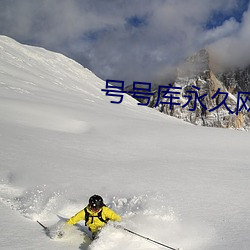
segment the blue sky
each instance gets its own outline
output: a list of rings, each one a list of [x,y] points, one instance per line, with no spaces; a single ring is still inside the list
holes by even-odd
[[[243,16],[244,12],[246,12],[248,8],[249,0],[241,0],[237,2],[236,8],[234,8],[228,13],[224,13],[223,10],[217,10],[215,11],[211,14],[211,18],[207,20],[206,28],[209,29],[215,28],[218,26],[222,26],[225,21],[233,17],[237,22],[241,23],[242,21]]]
[[[125,80],[127,86],[134,81],[160,82],[166,79],[183,59],[202,48],[210,48],[217,60],[224,64],[246,64],[250,63],[249,53],[250,49],[250,19],[249,0],[106,0],[52,0],[36,1],[30,0],[14,1],[0,0],[0,34],[9,36],[20,42],[38,46],[62,53],[76,60],[103,79],[110,79]]]

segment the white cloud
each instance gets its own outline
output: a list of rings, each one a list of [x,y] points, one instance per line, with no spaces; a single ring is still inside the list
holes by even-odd
[[[224,23],[220,26],[216,26],[218,27],[208,30],[206,30],[201,34],[200,39],[199,38],[201,44],[210,44],[214,42],[224,38],[232,35],[233,34],[237,33],[240,27],[240,25],[233,17],[228,20],[224,21]]]
[[[237,66],[247,66],[250,62],[250,53],[249,55],[250,47],[250,8],[244,14],[242,21],[234,31],[221,39],[216,40],[215,42],[210,45],[210,49],[216,57],[217,62],[226,66],[232,67]]]
[[[204,27],[216,11],[220,11],[229,15],[237,6],[238,0],[199,0],[157,0],[153,1],[149,0],[74,0],[70,1],[64,0],[53,0],[35,1],[29,0],[15,1],[1,0],[0,5],[0,33],[8,35],[20,41],[34,43],[52,50],[56,50],[76,59],[103,78],[144,81],[152,81],[156,76],[164,74],[167,68],[171,68],[182,59],[206,45],[212,44],[220,50],[223,43],[230,47],[238,40],[230,35],[238,33],[241,39],[247,39],[250,33],[247,24],[247,13],[242,24],[237,23],[233,18],[226,21],[220,26],[212,30],[207,31]],[[143,21],[143,25],[131,25],[131,16]]]

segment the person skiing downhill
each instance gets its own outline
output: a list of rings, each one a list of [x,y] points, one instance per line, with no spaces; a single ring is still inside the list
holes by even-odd
[[[122,220],[121,217],[112,210],[110,208],[106,207],[101,196],[97,195],[94,195],[89,198],[89,203],[86,207],[70,218],[67,222],[67,224],[71,225],[75,224],[81,220],[85,220],[85,225],[88,227],[92,234],[92,238],[94,239],[102,227],[104,227],[109,220],[114,221],[120,222]]]

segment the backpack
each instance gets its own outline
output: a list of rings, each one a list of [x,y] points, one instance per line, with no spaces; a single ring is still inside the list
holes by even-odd
[[[87,207],[84,208],[85,214],[85,226],[87,226],[87,223],[91,217],[92,220],[90,224],[94,223],[93,222],[94,217],[96,217],[101,221],[105,223],[106,223],[110,220],[109,219],[105,220],[103,219],[102,214],[102,208],[101,211],[96,215],[98,216],[94,216],[90,215],[91,214],[87,211]]]

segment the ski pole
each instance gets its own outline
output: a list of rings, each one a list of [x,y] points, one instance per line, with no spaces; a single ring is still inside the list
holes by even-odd
[[[173,250],[181,250],[178,248],[174,248],[166,245],[162,243],[156,241],[144,236],[130,230],[125,228],[121,228],[124,230],[130,233],[145,239],[152,242],[167,248]]]
[[[42,223],[37,220],[37,223],[43,227],[45,229],[43,230],[48,230],[48,228],[42,224]]]

